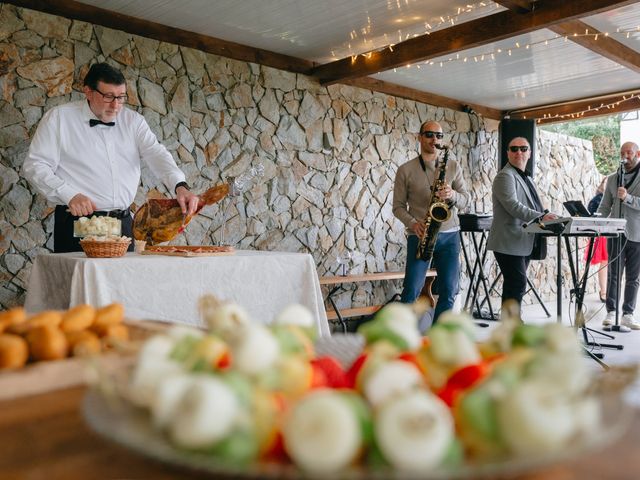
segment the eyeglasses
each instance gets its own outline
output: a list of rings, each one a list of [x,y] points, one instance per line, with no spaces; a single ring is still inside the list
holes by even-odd
[[[518,151],[523,152],[527,152],[529,149],[529,147],[527,146],[509,146],[509,151],[514,153]]]
[[[116,103],[122,104],[126,103],[128,99],[127,95],[116,96],[111,93],[107,93],[107,94],[101,92],[97,89],[92,89],[101,95],[102,96],[105,103],[112,103],[114,100],[118,102]]]
[[[424,132],[420,132],[420,135],[426,138],[434,138],[441,139],[445,136],[442,132],[428,131],[422,131]]]

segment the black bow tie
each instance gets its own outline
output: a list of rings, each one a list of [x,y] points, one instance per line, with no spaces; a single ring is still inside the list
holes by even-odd
[[[110,126],[110,127],[115,125],[115,122],[104,122],[100,120],[96,119],[90,119],[89,122],[90,127],[93,127],[99,124],[103,125]]]

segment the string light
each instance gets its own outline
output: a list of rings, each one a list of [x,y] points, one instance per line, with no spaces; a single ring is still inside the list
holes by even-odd
[[[572,118],[572,119],[584,117],[588,113],[598,112],[603,109],[610,110],[619,106],[623,103],[628,102],[634,99],[640,99],[640,93],[626,93],[620,99],[607,103],[600,103],[600,105],[594,108],[589,104],[586,109],[576,112],[564,114],[545,114],[536,121],[539,123],[548,120],[562,120],[568,118]]]
[[[539,41],[523,44],[516,42],[512,48],[499,48],[493,51],[482,52],[473,57],[476,63],[488,60],[494,61],[498,54],[507,53],[508,56],[512,56],[513,50],[522,49],[527,50],[540,45],[548,46],[552,42],[561,39],[565,42],[570,38],[574,40],[581,37],[592,37],[595,42],[601,37],[607,38],[611,36],[622,35],[628,39],[634,34],[640,33],[640,25],[629,29],[617,28],[615,32],[604,32],[590,33],[588,28],[580,33],[576,32],[564,35],[559,35]],[[424,22],[424,34],[428,35],[440,27],[463,23],[460,18],[482,8],[490,7],[501,8],[498,4],[481,1],[473,4],[468,4],[464,7],[457,7],[455,14],[440,16],[437,23]],[[373,53],[379,52],[381,53],[388,49],[390,52],[394,52],[395,43],[388,42],[388,36],[385,32],[384,38],[387,42],[384,46],[369,50],[363,53],[351,53],[352,45],[348,44],[349,55],[353,64],[359,55],[369,59]],[[461,60],[466,63],[467,57],[461,58],[459,54],[454,55],[456,56],[436,61],[440,67],[452,62]],[[419,33],[403,34],[402,30],[397,30],[398,42],[419,36]],[[361,29],[362,34],[371,33],[373,25],[370,17],[367,17],[367,26]],[[351,40],[356,40],[359,33],[353,29],[350,33]],[[375,43],[372,39],[362,38],[363,43]],[[331,51],[332,58],[337,58],[335,49]],[[401,4],[396,1],[398,9],[402,8]],[[424,65],[434,65],[434,62],[426,63]],[[388,2],[388,9],[391,9],[390,2]]]
[[[479,10],[488,8],[495,9],[501,8],[497,3],[481,1],[461,7],[457,7],[452,14],[439,16],[436,22],[423,21],[423,32],[403,34],[402,30],[398,30],[398,42],[417,36],[425,34],[430,35],[432,31],[445,27],[449,27],[464,22],[463,17]],[[367,23],[365,27],[353,29],[349,34],[351,42],[362,37],[363,43],[374,43],[374,40],[369,40],[365,37],[371,34],[374,29],[374,25],[370,17],[367,17]],[[401,2],[388,0],[387,3],[387,10],[395,10],[402,11],[404,7]],[[353,55],[350,44],[345,48],[349,53],[345,53],[340,57],[333,53],[340,48],[332,48],[332,58],[337,59]],[[370,50],[382,51],[389,47],[389,41],[386,33],[383,35],[385,44]],[[367,52],[358,52],[358,54],[366,55]],[[407,0],[405,5],[410,5]],[[402,23],[399,18],[398,23]]]
[[[478,58],[478,62],[489,60],[494,61],[499,54],[505,53],[509,56],[514,56],[517,50],[528,50],[538,46],[546,46],[555,41],[561,39],[566,42],[569,37],[573,38],[584,37],[593,37],[594,40],[597,40],[599,36],[610,36],[619,34],[629,38],[631,34],[640,31],[640,27],[634,27],[631,29],[622,30],[609,34],[605,32],[593,33],[577,33],[566,35],[557,35],[551,38],[529,43],[524,45],[519,42],[515,42],[513,47],[499,48],[492,51],[488,51],[476,54],[473,59]],[[445,59],[438,60],[439,63],[446,64],[461,60],[466,61],[458,52],[454,55]],[[640,36],[637,37],[640,41]]]

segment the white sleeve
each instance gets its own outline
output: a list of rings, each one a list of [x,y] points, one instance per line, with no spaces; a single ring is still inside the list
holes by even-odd
[[[162,181],[172,194],[176,185],[181,182],[185,182],[185,175],[178,167],[173,158],[164,145],[160,144],[144,118],[140,114],[136,130],[136,136],[140,158],[144,162],[149,166],[152,172],[158,179]]]
[[[67,205],[72,198],[78,193],[62,179],[55,174],[60,162],[60,117],[58,109],[52,109],[44,115],[36,130],[22,168],[23,175],[35,189],[39,193],[43,195],[52,203]]]

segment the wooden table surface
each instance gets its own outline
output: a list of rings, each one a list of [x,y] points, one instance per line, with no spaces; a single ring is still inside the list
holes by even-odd
[[[80,409],[85,388],[79,387],[35,396],[0,402],[0,479],[44,479],[140,479],[145,478],[157,480],[184,478],[205,478],[205,476],[154,461],[129,451],[94,434],[84,422]],[[625,436],[618,442],[605,450],[531,474],[508,478],[522,480],[621,479],[640,480],[640,410],[636,415],[633,424]]]

